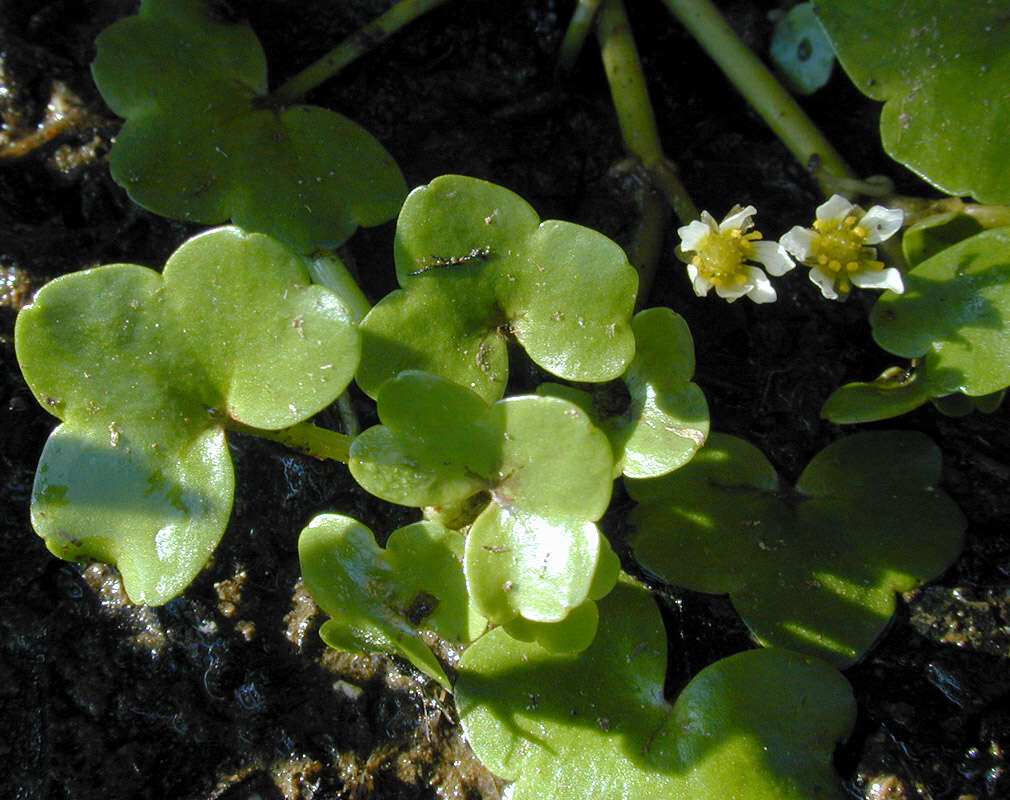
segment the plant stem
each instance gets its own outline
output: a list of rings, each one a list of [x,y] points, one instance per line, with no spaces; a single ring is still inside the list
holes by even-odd
[[[354,437],[350,436],[306,422],[299,423],[291,427],[278,430],[268,430],[250,427],[229,419],[224,423],[227,429],[277,442],[289,448],[311,456],[320,460],[336,460],[346,464],[349,459],[349,450]]]
[[[595,19],[602,0],[578,0],[562,43],[558,57],[557,72],[564,74],[571,70],[579,56]]]
[[[342,69],[407,24],[448,0],[401,0],[396,5],[345,40],[325,55],[288,80],[271,94],[272,98],[283,104],[294,102],[306,93],[335,75]]]
[[[637,162],[647,185],[639,190],[640,221],[629,249],[630,260],[639,272],[639,305],[643,304],[648,296],[661,250],[667,214],[663,200],[672,208],[684,225],[699,216],[698,209],[677,175],[676,167],[663,151],[641,63],[622,0],[605,0],[597,15],[597,33],[603,62],[625,148]]]
[[[710,0],[664,0],[669,9],[687,28],[752,107],[760,114],[772,130],[805,168],[811,169],[825,196],[832,194],[837,187],[831,180],[832,175],[858,181],[857,176],[774,76],[740,39]]]
[[[356,324],[371,310],[371,305],[346,266],[335,252],[327,250],[318,250],[306,261],[313,283],[321,285],[333,292],[340,298]]]
[[[675,167],[662,150],[654,114],[641,64],[622,0],[607,0],[598,13],[597,30],[604,66],[624,143],[629,153],[638,158],[682,222],[686,223],[698,217],[698,210],[677,175]]]

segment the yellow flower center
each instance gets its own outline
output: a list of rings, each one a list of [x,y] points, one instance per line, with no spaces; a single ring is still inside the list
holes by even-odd
[[[747,261],[753,257],[753,241],[762,238],[761,232],[744,233],[741,229],[733,228],[725,232],[713,231],[705,236],[698,244],[698,249],[691,262],[698,270],[700,276],[716,287],[735,287],[746,283],[749,277]]]
[[[850,215],[841,220],[815,220],[813,226],[816,233],[811,244],[811,252],[805,263],[811,266],[818,266],[846,282],[849,275],[864,270],[878,270],[884,267],[883,262],[873,259],[876,254],[874,249],[865,245],[868,234],[866,229],[858,225],[858,217]]]

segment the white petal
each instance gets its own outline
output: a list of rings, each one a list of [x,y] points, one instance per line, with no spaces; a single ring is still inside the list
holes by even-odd
[[[900,209],[889,209],[883,206],[875,205],[861,218],[858,224],[868,232],[866,243],[872,245],[880,243],[895,234],[901,228],[904,218],[904,212]]]
[[[834,194],[824,203],[816,209],[816,218],[823,221],[832,220],[841,220],[845,218],[854,207],[853,203],[840,195]]]
[[[711,233],[712,229],[704,222],[695,220],[687,225],[679,228],[677,232],[681,239],[681,249],[685,251],[697,251],[700,242],[703,238]]]
[[[749,270],[749,283],[752,283],[752,287],[748,294],[751,300],[757,303],[763,303],[774,302],[777,298],[776,291],[763,271],[757,268],[751,267]]]
[[[802,261],[810,255],[815,234],[812,230],[799,226],[795,226],[780,238],[780,242],[785,248],[790,253],[796,258]]]
[[[756,214],[756,207],[749,205],[725,217],[718,229],[723,232],[733,229],[745,230],[751,225],[750,218]]]
[[[819,287],[823,296],[828,299],[836,300],[840,297],[834,288],[835,276],[825,272],[817,268],[812,268],[809,274],[810,280]]]
[[[692,264],[687,264],[687,271],[696,295],[700,297],[705,296],[712,287],[712,284],[704,278],[700,276],[698,269]]]
[[[889,289],[898,294],[904,293],[904,285],[902,276],[899,270],[895,268],[889,268],[882,270],[864,270],[853,274],[850,278],[853,284],[861,288],[872,289]]]
[[[733,287],[717,286],[715,287],[717,295],[730,302],[736,300],[750,292],[754,287],[752,280],[748,280],[743,283]]]
[[[785,248],[779,242],[765,241],[754,241],[754,259],[763,265],[772,276],[779,276],[784,274],[795,267],[795,263],[789,256]]]

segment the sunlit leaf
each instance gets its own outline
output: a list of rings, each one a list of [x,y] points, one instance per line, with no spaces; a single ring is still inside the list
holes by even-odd
[[[558,376],[577,381],[606,381],[620,376],[632,358],[635,345],[630,323],[637,287],[637,275],[619,245],[589,228],[555,220],[541,222],[532,208],[517,195],[501,187],[477,179],[449,175],[411,191],[397,223],[396,264],[400,288],[379,302],[363,321],[363,357],[357,380],[365,392],[374,397],[384,381],[407,369],[439,374],[493,402],[502,396],[508,376],[507,341],[513,336],[537,365]]]
[[[580,800],[590,796],[611,800],[729,798],[737,800],[840,800],[842,794],[831,764],[832,750],[854,724],[855,704],[846,680],[823,661],[776,649],[748,651],[717,662],[696,675],[672,706],[663,696],[667,647],[662,622],[652,599],[643,589],[623,583],[600,603],[600,626],[594,644],[578,654],[558,655],[532,643],[520,643],[496,628],[465,651],[455,689],[456,703],[467,738],[478,757],[497,775],[516,782],[510,787],[512,800]]]
[[[557,398],[520,395],[489,405],[473,392],[431,374],[405,372],[383,383],[377,403],[382,423],[358,435],[351,447],[350,469],[356,480],[368,491],[391,502],[421,506],[458,504],[477,494],[486,495],[487,504],[470,526],[465,558],[468,589],[480,612],[499,625],[520,616],[535,622],[559,622],[589,598],[600,560],[610,549],[594,524],[607,508],[611,493],[612,455],[606,438],[574,404]]]
[[[419,636],[418,629],[427,629],[459,645],[477,637],[486,623],[469,604],[462,568],[463,536],[434,522],[419,522],[392,532],[385,549],[379,548],[369,528],[350,518],[328,513],[313,519],[299,537],[299,554],[303,579],[314,599],[331,618],[322,627],[319,634],[331,647],[357,653],[384,653],[404,656],[423,672],[450,689],[449,679],[437,658]]]
[[[881,136],[887,153],[951,195],[972,195],[982,202],[998,204],[1010,202],[1010,106],[1005,102],[1006,87],[1010,82],[1010,23],[1004,3],[968,3],[952,0],[815,0],[814,7],[834,46],[840,62],[857,86],[872,98],[886,101],[881,116]]]
[[[208,559],[228,523],[233,491],[232,467],[223,433],[230,422],[268,429],[281,429],[308,418],[332,402],[350,382],[358,357],[358,336],[342,304],[328,290],[311,285],[303,261],[270,238],[225,227],[186,241],[169,259],[163,274],[132,264],[109,265],[63,276],[46,285],[16,319],[15,348],[25,379],[40,403],[62,421],[46,445],[36,477],[32,506],[33,525],[53,552],[68,559],[90,557],[114,562],[122,572],[126,590],[133,600],[160,605],[182,591]]]
[[[579,406],[597,423],[610,439],[615,457],[615,477],[621,474],[634,478],[652,477],[664,474],[685,464],[704,443],[709,431],[708,406],[701,389],[690,380],[694,371],[694,349],[690,332],[684,319],[668,308],[652,308],[639,312],[631,321],[636,341],[636,356],[620,379],[627,396],[621,396],[619,387],[609,383],[587,392],[570,386],[547,383],[538,387],[538,394],[562,397]]]

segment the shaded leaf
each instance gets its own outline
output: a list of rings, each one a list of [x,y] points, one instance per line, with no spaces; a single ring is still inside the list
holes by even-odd
[[[93,73],[101,93],[113,111],[127,119],[110,154],[112,175],[139,205],[165,216],[216,225],[230,219],[244,228],[270,234],[299,252],[342,244],[359,225],[375,225],[393,217],[407,189],[395,161],[367,131],[340,114],[314,106],[270,107],[263,99],[267,90],[266,60],[258,40],[248,25],[212,22],[201,0],[145,0],[138,15],[116,22],[98,37]]]
[[[887,291],[875,304],[870,317],[874,339],[889,352],[908,358],[924,358],[934,396],[961,392],[973,396],[989,394],[1010,385],[1010,336],[1007,332],[1010,319],[1010,228],[999,228],[982,232],[945,249],[917,265],[906,277],[906,290],[901,296]]]
[[[758,641],[824,657],[838,665],[849,665],[867,651],[892,617],[897,595],[939,574],[957,557],[965,522],[956,505],[936,487],[940,471],[940,452],[925,436],[914,432],[886,432],[851,435],[830,445],[812,459],[794,488],[784,486],[760,451],[738,438],[717,434],[687,466],[662,478],[627,482],[629,492],[639,503],[629,518],[636,531],[631,542],[637,559],[647,571],[671,583],[704,592],[727,593]]]

